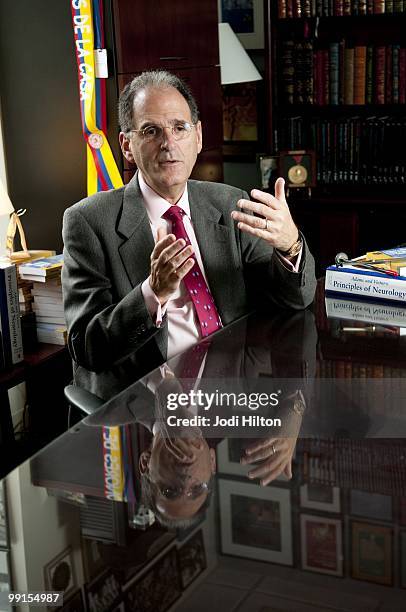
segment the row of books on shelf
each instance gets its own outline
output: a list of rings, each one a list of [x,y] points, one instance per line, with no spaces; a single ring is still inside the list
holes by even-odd
[[[278,0],[278,17],[282,19],[287,18],[320,17],[384,14],[402,13],[406,11],[406,4],[405,0]]]
[[[315,43],[311,40],[298,41],[288,40],[282,43],[281,68],[281,102],[288,104],[313,104],[321,106],[328,105],[401,104],[406,103],[406,49],[399,44],[381,45],[352,45],[347,41],[331,42],[327,48],[315,48]]]
[[[406,491],[406,472],[404,468],[404,457],[405,449],[404,444],[395,440],[370,441],[345,438],[329,439],[309,438],[300,441],[300,480],[304,483],[308,482],[363,490],[375,493],[404,496]]]
[[[363,118],[359,117],[327,119],[298,116],[294,117],[285,117],[278,120],[275,139],[277,150],[294,150],[303,149],[314,150],[316,154],[316,177],[318,183],[331,184],[343,183],[372,184],[400,184],[406,181],[406,158],[402,151],[402,143],[406,135],[406,119],[374,116]]]
[[[319,378],[330,379],[344,378],[353,379],[360,379],[360,386],[362,383],[362,379],[370,379],[374,378],[379,379],[383,378],[388,379],[393,379],[406,378],[406,369],[402,368],[387,366],[380,364],[370,364],[341,360],[332,360],[325,359],[317,362],[316,376]],[[354,392],[358,392],[359,388],[354,385]],[[388,388],[392,382],[388,380]]]

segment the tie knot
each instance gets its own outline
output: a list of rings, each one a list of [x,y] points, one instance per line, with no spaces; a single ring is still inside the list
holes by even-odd
[[[162,216],[164,218],[168,220],[179,219],[181,220],[185,213],[182,208],[176,205],[172,205]]]

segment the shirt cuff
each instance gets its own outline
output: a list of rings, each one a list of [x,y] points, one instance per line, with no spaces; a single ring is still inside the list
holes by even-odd
[[[280,253],[277,249],[275,251],[278,257],[283,264],[286,268],[293,272],[298,273],[302,256],[303,250],[303,246],[302,246],[297,256],[296,255],[296,260],[295,264],[294,264]]]
[[[167,304],[161,306],[160,302],[152,289],[150,285],[150,276],[141,284],[141,290],[146,306],[151,317],[155,323],[156,327],[160,327],[167,308]]]

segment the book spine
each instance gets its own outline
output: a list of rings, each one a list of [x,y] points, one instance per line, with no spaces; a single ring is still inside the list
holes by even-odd
[[[279,18],[286,18],[287,16],[287,5],[286,0],[278,0],[278,14]]]
[[[334,42],[329,45],[330,54],[329,52],[330,72],[330,105],[338,105],[339,101],[339,43]]]
[[[365,105],[366,73],[366,46],[356,46],[354,54],[354,104]]]
[[[293,16],[293,0],[287,0],[286,5],[287,16],[288,18],[292,18]]]
[[[374,0],[374,14],[381,14],[385,13],[385,0]]]
[[[344,104],[351,105],[354,103],[354,48],[346,48],[344,52],[345,55],[344,60]]]
[[[335,15],[338,16],[343,16],[344,14],[344,0],[336,0],[335,5]]]
[[[1,327],[3,338],[3,342],[4,360],[7,365],[15,365],[23,360],[23,353],[22,334],[20,317],[16,267],[11,265],[0,270],[0,307]]]
[[[367,0],[367,14],[373,14],[374,12],[374,0]]]
[[[393,70],[392,59],[392,46],[387,44],[386,48],[386,52],[385,67],[386,67],[385,74],[385,104],[392,104],[393,92],[393,75],[392,68]]]
[[[282,75],[283,79],[282,90],[285,103],[289,104],[293,104],[294,100],[294,83],[295,77],[294,50],[294,41],[289,40],[284,42],[282,54]]]
[[[302,16],[305,17],[311,17],[312,15],[312,4],[311,0],[303,0],[302,12]]]
[[[385,3],[385,13],[393,13],[394,11],[394,0],[386,0]]]
[[[296,18],[301,18],[302,16],[302,9],[300,0],[293,0],[293,8],[292,6],[293,12],[293,17]]]
[[[374,49],[372,45],[368,45],[366,55],[366,91],[365,96],[366,100],[366,104],[373,104],[374,99],[373,96],[373,91],[374,83],[373,79],[374,71]]]
[[[401,48],[399,52],[399,104],[406,104],[406,48]]]
[[[358,14],[361,15],[366,15],[367,13],[367,0],[359,0],[358,9]]]
[[[399,104],[399,67],[400,49],[400,45],[393,45],[392,48],[392,104]]]
[[[406,281],[392,278],[377,274],[378,275],[361,274],[356,271],[342,271],[338,269],[328,268],[326,272],[325,285],[325,291],[330,292],[347,295],[357,295],[365,297],[367,299],[393,301],[401,302],[406,300]]]
[[[343,0],[343,14],[346,16],[350,16],[352,13],[352,4],[351,0]]]
[[[375,50],[375,76],[376,98],[376,104],[385,104],[385,76],[386,68],[385,64],[386,54],[384,46],[377,46]]]
[[[404,0],[394,0],[394,12],[397,13],[403,13],[405,10],[405,5]]]

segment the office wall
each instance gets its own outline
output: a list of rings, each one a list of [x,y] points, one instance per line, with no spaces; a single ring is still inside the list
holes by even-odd
[[[15,208],[28,208],[23,220],[29,247],[62,249],[61,224],[63,212],[69,205],[86,195],[86,169],[85,148],[82,140],[77,85],[76,62],[74,52],[70,7],[69,0],[1,0],[0,5],[0,66],[3,137],[9,192]]]

